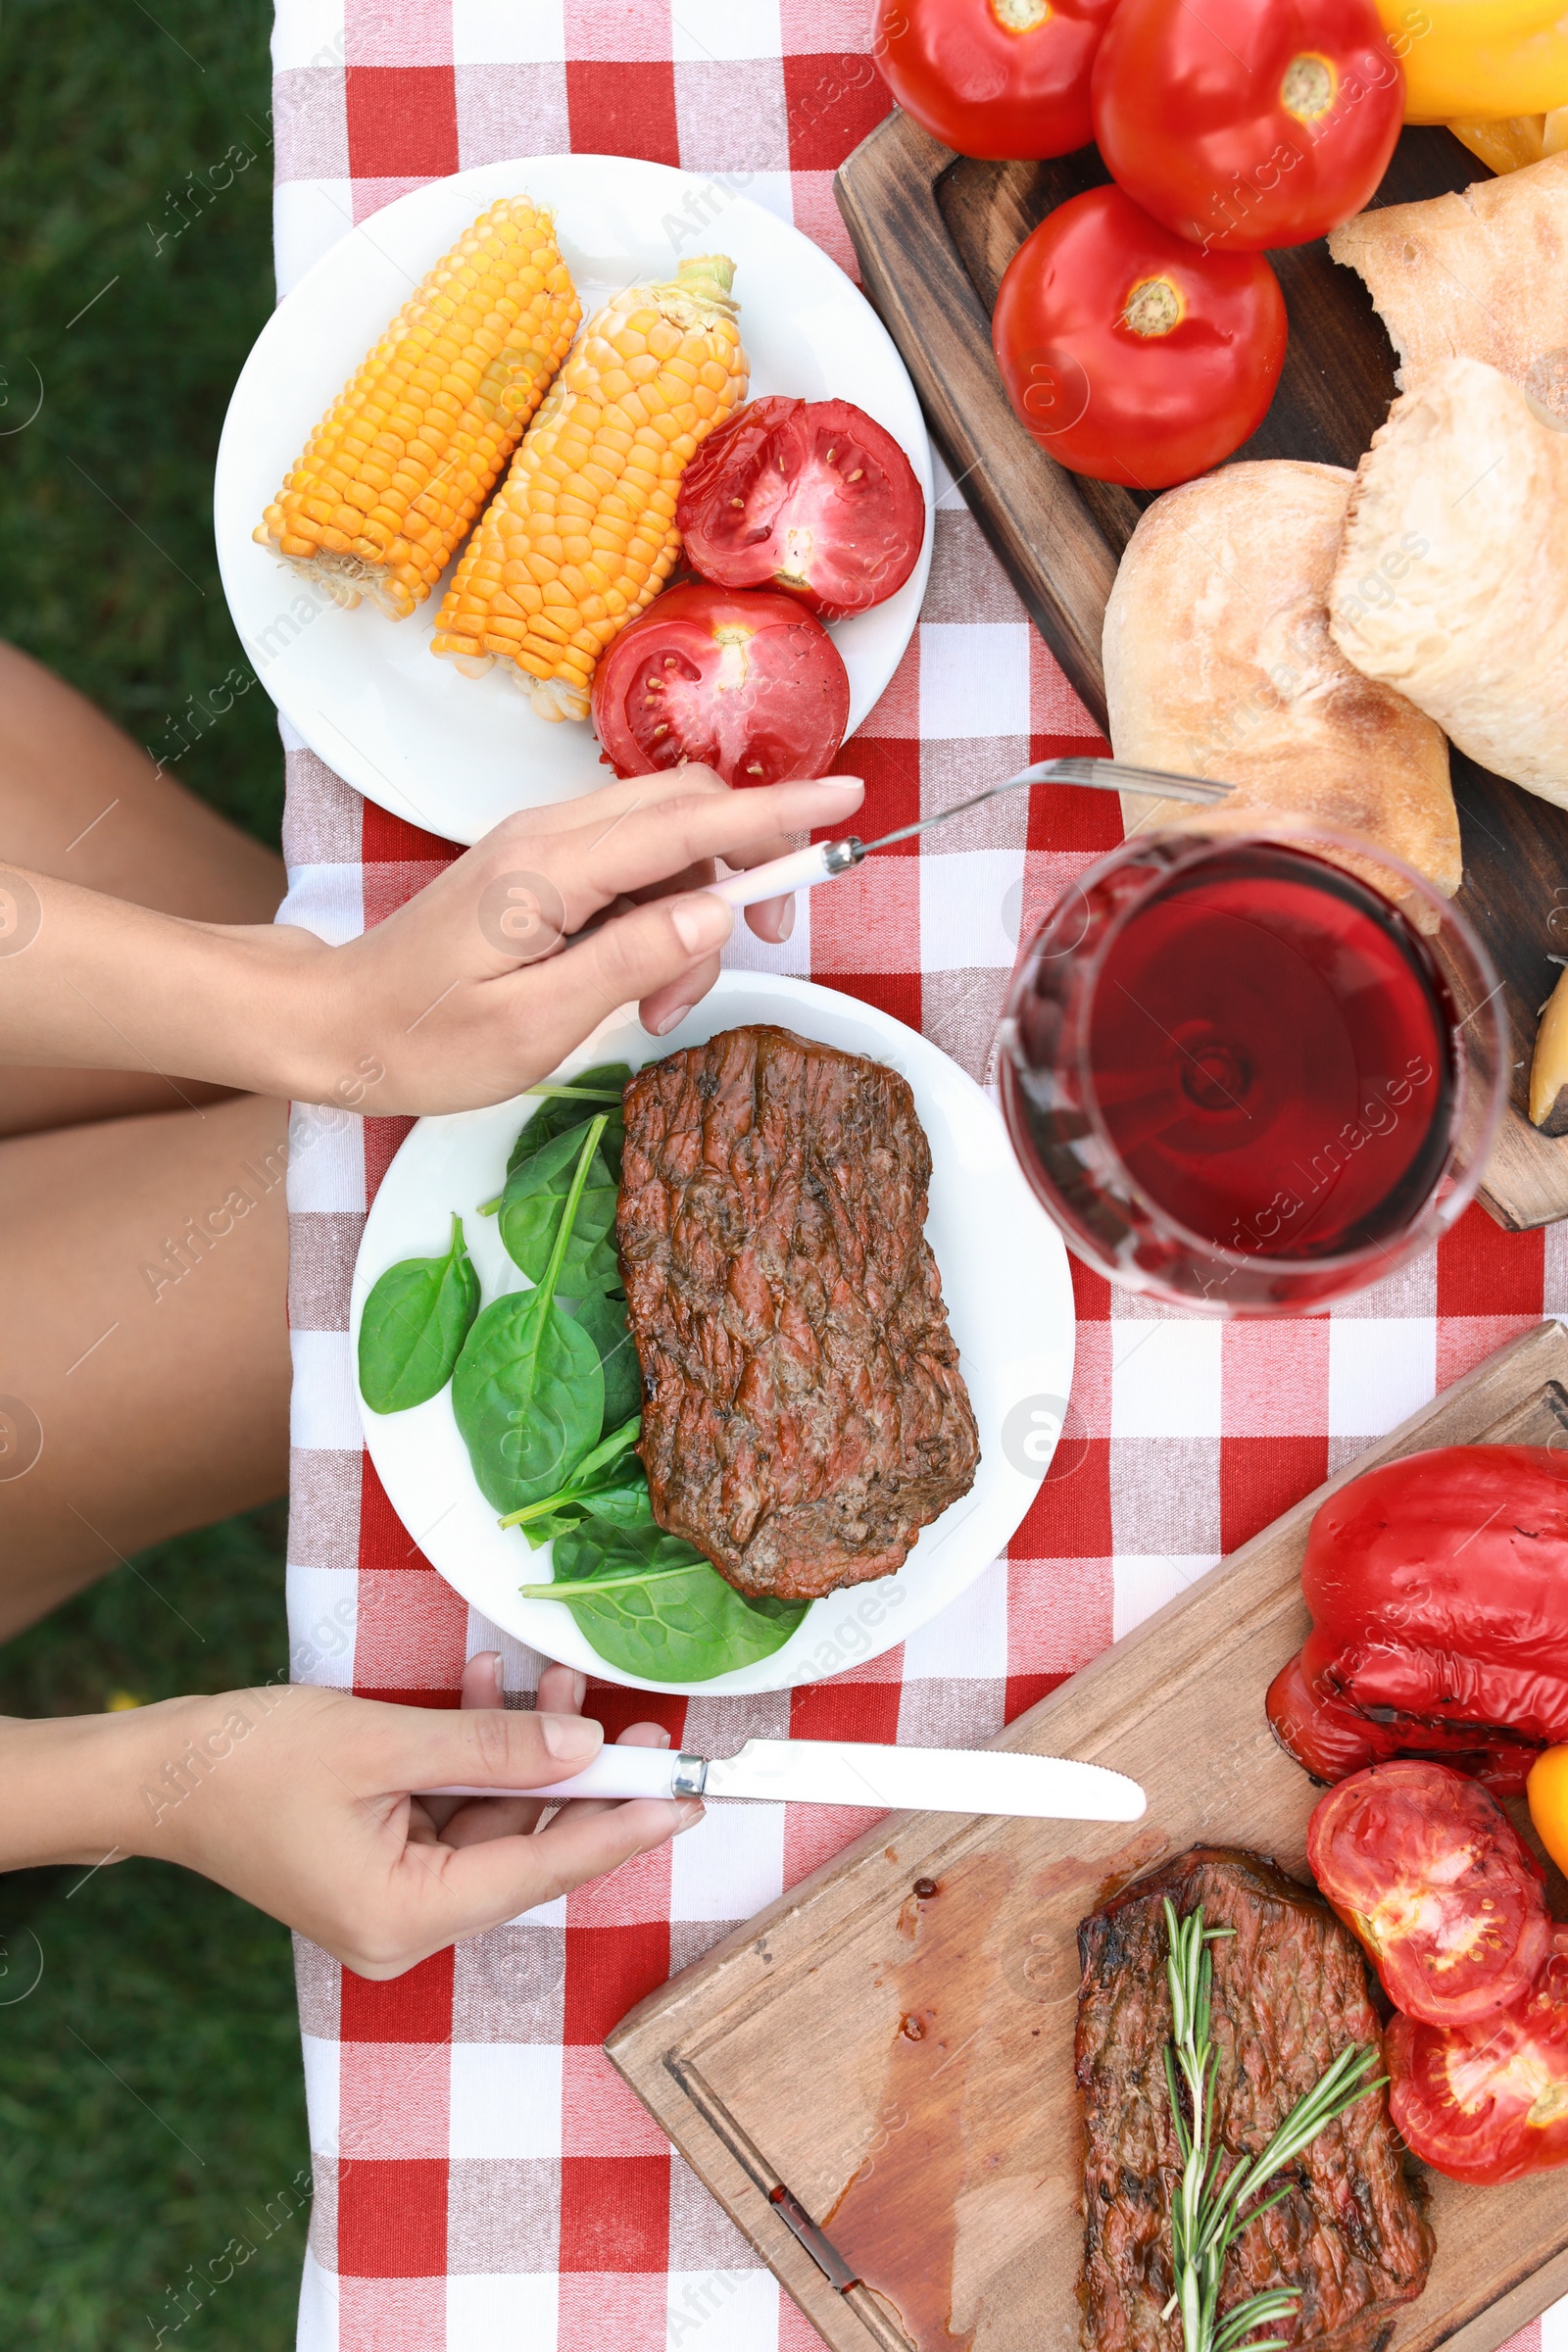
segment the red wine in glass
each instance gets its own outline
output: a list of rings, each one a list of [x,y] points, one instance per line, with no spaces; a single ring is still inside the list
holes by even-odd
[[[1494,984],[1482,951],[1450,907],[1421,886],[1432,937],[1364,878],[1298,838],[1180,834],[1133,838],[1060,902],[1030,948],[1010,1000],[1003,1061],[1004,1105],[1026,1171],[1079,1251],[1115,1278],[1184,1302],[1235,1313],[1313,1308],[1391,1270],[1460,1211],[1480,1177],[1476,1111],[1489,1142],[1502,1073]]]

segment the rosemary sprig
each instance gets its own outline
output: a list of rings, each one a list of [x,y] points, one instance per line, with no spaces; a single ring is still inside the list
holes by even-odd
[[[1214,2053],[1210,2039],[1211,1941],[1236,1933],[1230,1928],[1205,1928],[1201,1905],[1182,1920],[1168,1896],[1164,1903],[1173,2032],[1163,2053],[1166,2079],[1182,2168],[1171,2218],[1174,2286],[1161,2318],[1180,2310],[1185,2352],[1232,2352],[1252,2328],[1293,2315],[1301,2298],[1286,2288],[1249,2296],[1218,2322],[1217,2311],[1225,2261],[1231,2246],[1248,2225],[1289,2195],[1289,2181],[1260,2199],[1261,2189],[1331,2123],[1389,2079],[1369,2074],[1379,2058],[1375,2046],[1346,2045],[1313,2088],[1298,2101],[1258,2156],[1240,2158],[1222,2178],[1225,2150],[1214,2140]],[[1284,2352],[1289,2338],[1274,2335],[1247,2348],[1249,2352]]]

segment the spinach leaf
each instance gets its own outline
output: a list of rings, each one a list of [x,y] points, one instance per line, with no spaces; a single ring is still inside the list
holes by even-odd
[[[433,1397],[448,1382],[479,1308],[480,1287],[465,1244],[461,1218],[454,1212],[450,1245],[446,1256],[403,1261],[386,1270],[376,1281],[366,1303],[359,1336],[358,1362],[361,1393],[372,1411],[385,1414],[408,1409]]]
[[[589,1127],[583,1123],[559,1134],[518,1166],[506,1185],[499,1212],[499,1233],[510,1257],[536,1283],[541,1279],[562,1228],[565,1202],[576,1183],[579,1200],[560,1274],[562,1296],[576,1299],[618,1279],[618,1267],[610,1236],[615,1216],[617,1188],[600,1150],[595,1150],[582,1182],[574,1174]],[[597,1135],[602,1135],[606,1122],[603,1114],[592,1123]]]
[[[459,1357],[453,1381],[453,1407],[481,1492],[497,1511],[510,1512],[556,1492],[595,1445],[603,1424],[604,1380],[593,1339],[556,1303],[555,1293],[604,1121],[595,1119],[586,1132],[544,1274],[536,1288],[497,1299],[477,1317]]]
[[[615,1063],[596,1066],[568,1080],[547,1083],[526,1091],[542,1099],[515,1141],[507,1167],[508,1177],[554,1138],[599,1111],[608,1112],[609,1124],[602,1149],[618,1185],[624,1123],[618,1099],[631,1078],[630,1065]]]
[[[535,1518],[518,1523],[535,1551],[542,1543],[551,1543],[586,1519],[605,1519],[613,1527],[650,1527],[654,1522],[654,1500],[649,1493],[649,1476],[634,1452],[622,1451],[586,1481],[574,1476],[552,1505]]]
[[[603,1441],[582,1460],[562,1488],[540,1500],[505,1515],[499,1522],[502,1527],[520,1525],[531,1546],[536,1548],[591,1514],[622,1526],[651,1524],[652,1508],[646,1474],[633,1446],[640,1428],[640,1415],[634,1415]]]
[[[607,1430],[640,1413],[643,1394],[640,1362],[630,1332],[624,1292],[618,1289],[608,1292],[590,1292],[575,1308],[576,1319],[591,1335],[599,1351],[605,1380],[605,1415]]]
[[[645,1527],[653,1524],[651,1496],[645,1472],[636,1453],[626,1450],[605,1468],[588,1484],[570,1489],[557,1508],[523,1525],[522,1531],[533,1549],[556,1539],[591,1516],[620,1527]]]
[[[651,1681],[702,1682],[770,1655],[786,1642],[806,1614],[808,1603],[744,1598],[688,1543],[655,1526],[622,1529],[591,1516],[583,1524],[557,1537],[553,1551],[554,1583],[522,1586],[524,1597],[553,1599],[570,1608],[584,1637],[606,1661]]]

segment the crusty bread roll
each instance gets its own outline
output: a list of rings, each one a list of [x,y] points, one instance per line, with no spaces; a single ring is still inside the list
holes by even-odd
[[[1337,645],[1363,674],[1406,695],[1480,764],[1566,808],[1568,800],[1568,432],[1502,374],[1476,360],[1455,357],[1428,368],[1397,400],[1359,465],[1342,550],[1329,590],[1330,626]],[[1409,551],[1409,563],[1391,574],[1390,551]]]
[[[1402,365],[1396,381],[1405,387],[1417,371],[1448,356],[1470,356],[1496,368],[1555,413],[1568,418],[1568,150],[1520,170],[1433,199],[1364,211],[1329,234],[1332,258],[1361,274]]]
[[[1118,760],[1223,779],[1238,788],[1223,809],[1226,823],[1262,807],[1298,813],[1388,847],[1449,896],[1461,879],[1460,844],[1443,733],[1398,694],[1364,677],[1344,660],[1329,636],[1323,598],[1339,550],[1352,474],[1306,461],[1238,463],[1163,495],[1144,513],[1123,557],[1105,615],[1103,650],[1111,743]],[[1130,827],[1212,825],[1211,811],[1123,796]],[[1368,875],[1392,895],[1403,895],[1395,876],[1369,866]]]

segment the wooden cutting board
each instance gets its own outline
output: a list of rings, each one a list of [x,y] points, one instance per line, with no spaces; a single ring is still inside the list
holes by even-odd
[[[968,505],[1017,586],[1023,602],[1098,724],[1106,721],[1100,643],[1103,611],[1120,554],[1149,496],[1067,473],[1038,447],[1014,417],[993,362],[989,323],[1001,276],[1018,246],[1049,210],[1107,176],[1093,147],[1054,162],[996,164],[957,157],[896,111],[850,156],[834,185],[869,295],[908,366],[930,427]],[[1483,1197],[1497,1222],[1518,1230],[1568,1216],[1568,1139],[1543,1138],[1526,1118],[1528,1063],[1540,1009],[1558,975],[1547,956],[1568,952],[1567,812],[1485,772],[1454,751],[1451,760],[1466,874],[1458,900],[1490,949],[1502,979],[1518,1067]],[[1285,293],[1291,330],[1287,359],[1270,412],[1239,459],[1298,458],[1354,467],[1394,396],[1395,355],[1358,275],[1334,264],[1323,241],[1269,256]],[[1404,130],[1378,198],[1383,204],[1411,201],[1465,187],[1488,172],[1445,128]]]
[[[1096,1760],[1139,1778],[1150,1809],[1138,1827],[892,1815],[631,2013],[606,2043],[612,2060],[835,2352],[1078,2352],[1082,2149],[1073,2070],[1078,1921],[1118,1883],[1200,1840],[1260,1848],[1304,1880],[1304,1832],[1317,1790],[1275,1744],[1262,1713],[1265,1687],[1307,1631],[1298,1577],[1309,1521],[1324,1495],[1374,1463],[1439,1444],[1568,1442],[1568,1333],[1552,1322],[1515,1341],[1010,1726],[994,1745]],[[1396,2320],[1392,2352],[1488,2352],[1568,2288],[1568,2169],[1499,2189],[1470,2189],[1430,2175],[1437,2256],[1426,2292]],[[1568,1888],[1552,1874],[1553,1911],[1568,1918]]]

